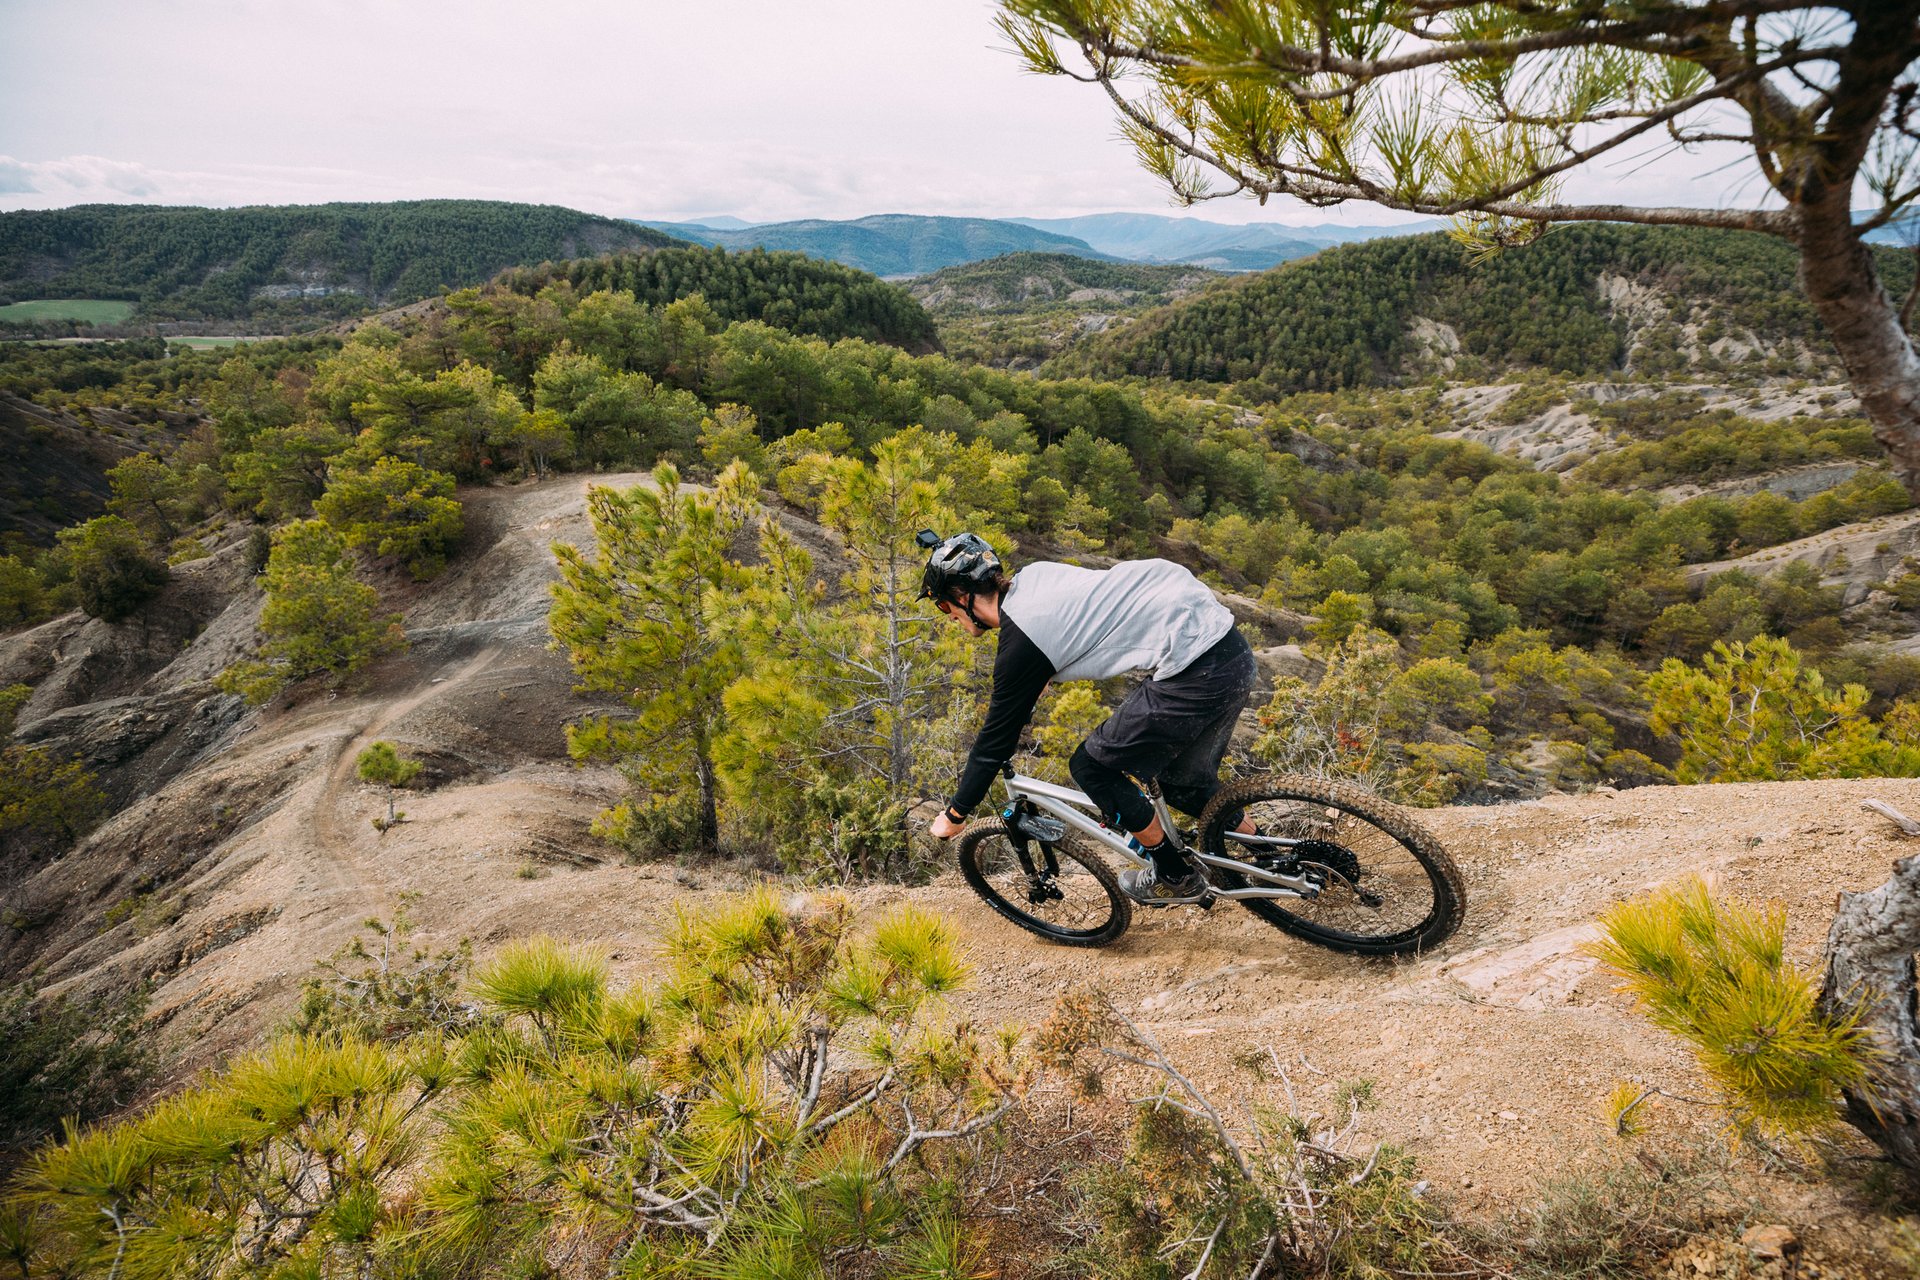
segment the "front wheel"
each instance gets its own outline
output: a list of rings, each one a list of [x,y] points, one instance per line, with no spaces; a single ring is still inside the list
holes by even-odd
[[[959,837],[957,854],[960,869],[967,882],[994,910],[1013,923],[1049,940],[1072,946],[1101,946],[1119,937],[1131,923],[1131,902],[1097,852],[1084,848],[1073,832],[1051,846],[1029,840],[1032,873],[1023,865],[1004,822],[996,819],[971,824]]]
[[[1374,955],[1413,953],[1435,946],[1453,932],[1464,915],[1465,887],[1458,869],[1434,836],[1405,810],[1347,782],[1297,775],[1266,775],[1231,784],[1216,794],[1200,817],[1200,849],[1294,877],[1304,876],[1319,886],[1317,897],[1239,899],[1242,905],[1274,926],[1331,949]],[[1233,830],[1243,816],[1253,821],[1259,837],[1285,837],[1292,843],[1277,846],[1239,840]],[[1232,870],[1209,868],[1208,875],[1224,888],[1237,889],[1260,883]]]

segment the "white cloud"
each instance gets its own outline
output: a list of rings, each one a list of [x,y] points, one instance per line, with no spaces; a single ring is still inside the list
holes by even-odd
[[[404,5],[368,0],[63,0],[57,5],[0,0],[0,153],[0,209],[127,201],[222,205],[464,196],[555,203],[607,214],[669,219],[729,213],[757,221],[894,212],[1046,217],[1112,210],[1179,212],[1119,139],[1110,106],[1094,88],[1026,74],[992,28],[993,0],[705,0],[699,5],[656,0],[408,0]],[[1569,197],[1715,204],[1760,193],[1730,188],[1751,167],[1713,174],[1717,161],[1661,155],[1641,169],[1620,165],[1577,176]],[[1321,211],[1289,202],[1212,201],[1190,212],[1219,222],[1391,221],[1394,215],[1371,207]]]

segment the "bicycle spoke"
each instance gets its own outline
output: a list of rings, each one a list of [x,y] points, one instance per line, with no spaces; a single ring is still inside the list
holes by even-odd
[[[1247,812],[1262,833],[1308,841],[1282,854],[1282,861],[1295,856],[1310,875],[1315,865],[1329,866],[1335,874],[1320,874],[1326,885],[1318,898],[1286,901],[1285,910],[1322,927],[1363,935],[1391,934],[1416,927],[1428,918],[1434,907],[1433,887],[1427,870],[1412,853],[1384,830],[1338,809],[1279,798],[1252,805]],[[1361,886],[1378,905],[1369,905],[1349,884]]]
[[[1319,882],[1319,893],[1310,896],[1241,900],[1244,906],[1271,923],[1326,946],[1374,954],[1399,954],[1433,945],[1456,927],[1464,900],[1458,874],[1447,854],[1412,816],[1345,782],[1296,776],[1272,776],[1247,780],[1223,790],[1208,807],[1206,846],[1266,870]],[[1255,823],[1260,839],[1239,842],[1229,828],[1243,816]],[[1260,882],[1223,869],[1220,874],[1236,884]]]
[[[1056,858],[1059,868],[1057,876],[1039,878],[1041,891],[1051,890],[1041,903],[1032,900],[1036,893],[1035,877],[1027,876],[1010,841],[1002,837],[985,842],[977,855],[980,873],[999,895],[1028,914],[1060,928],[1082,931],[1101,927],[1112,913],[1105,888],[1083,865],[1069,858]],[[1044,868],[1044,858],[1035,856],[1035,865]]]

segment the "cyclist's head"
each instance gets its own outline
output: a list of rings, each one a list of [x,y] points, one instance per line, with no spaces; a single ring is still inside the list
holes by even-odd
[[[930,551],[918,598],[931,599],[937,604],[958,604],[961,598],[985,594],[999,595],[1004,583],[1002,563],[989,545],[975,533],[964,532],[943,539],[932,530],[922,530],[917,536],[917,543]]]

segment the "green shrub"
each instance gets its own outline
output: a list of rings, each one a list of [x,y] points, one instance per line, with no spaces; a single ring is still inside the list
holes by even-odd
[[[62,851],[84,834],[106,811],[106,797],[93,774],[79,758],[59,760],[50,749],[15,745],[0,748],[0,848],[24,841],[29,852]]]
[[[0,555],[0,629],[41,621],[47,614],[46,590],[37,571],[15,555]]]
[[[374,820],[375,827],[383,833],[401,821],[405,815],[397,813],[395,807],[395,790],[408,786],[420,773],[423,766],[418,760],[400,756],[391,741],[376,741],[360,752],[356,759],[356,773],[362,781],[382,785],[386,788],[388,811],[384,821]]]
[[[7,686],[0,686],[0,743],[11,737],[20,711],[31,696],[32,687],[21,682]]]
[[[90,997],[41,997],[30,984],[0,992],[0,1135],[0,1168],[10,1164],[20,1151],[56,1131],[62,1120],[88,1121],[131,1103],[152,1069],[151,1041],[140,1025],[148,1002],[145,990],[100,994]]]
[[[475,1023],[479,1007],[460,998],[460,988],[471,962],[471,946],[464,938],[452,949],[435,953],[409,944],[414,931],[408,894],[395,909],[391,921],[370,918],[351,941],[317,966],[319,972],[304,983],[301,1004],[287,1029],[301,1035],[347,1037],[390,1043],[438,1033],[455,1033]]]
[[[419,581],[437,576],[464,531],[463,508],[453,496],[454,484],[452,476],[390,457],[380,457],[364,470],[348,470],[334,477],[314,507],[316,514],[341,533],[348,546],[399,562]]]
[[[1793,1139],[1827,1130],[1837,1121],[1840,1093],[1865,1079],[1868,1040],[1853,1018],[1830,1020],[1818,1010],[1819,983],[1785,958],[1785,909],[1777,905],[1761,909],[1718,899],[1697,879],[1612,908],[1600,919],[1603,935],[1590,952],[1617,973],[1653,1023],[1686,1041],[1741,1126]]]
[[[103,516],[59,533],[59,544],[67,556],[80,607],[90,616],[114,624],[125,620],[162,589],[170,576],[165,560],[155,554],[135,526],[118,516]]]
[[[680,918],[665,948],[663,974],[647,988],[614,988],[598,953],[542,937],[508,944],[471,979],[472,1018],[446,1018],[450,961],[393,977],[400,930],[380,930],[380,949],[342,952],[309,1003],[314,1034],[287,1035],[128,1122],[72,1133],[33,1158],[10,1196],[6,1242],[35,1274],[499,1276],[553,1275],[547,1264],[562,1249],[584,1273],[625,1276],[979,1275],[980,1259],[939,1180],[940,1151],[999,1122],[1024,1084],[1013,1036],[989,1037],[945,1017],[941,1001],[968,973],[945,922],[904,909],[857,937],[847,902],[788,908],[766,891]]]
[[[1749,644],[1717,642],[1698,669],[1671,658],[1647,682],[1652,705],[1649,723],[1655,732],[1676,734],[1682,755],[1674,773],[1681,783],[1833,777],[1920,775],[1920,705],[1898,702],[1880,722],[1865,714],[1870,692],[1856,683],[1834,688],[1787,641],[1760,636]]]
[[[326,672],[339,681],[381,655],[406,646],[398,615],[378,616],[378,593],[356,579],[342,540],[320,520],[306,520],[287,525],[276,533],[264,580],[266,600],[259,625],[265,639],[258,658],[237,664],[221,674],[216,684],[225,692],[244,695],[250,704],[261,704],[295,681]]]

